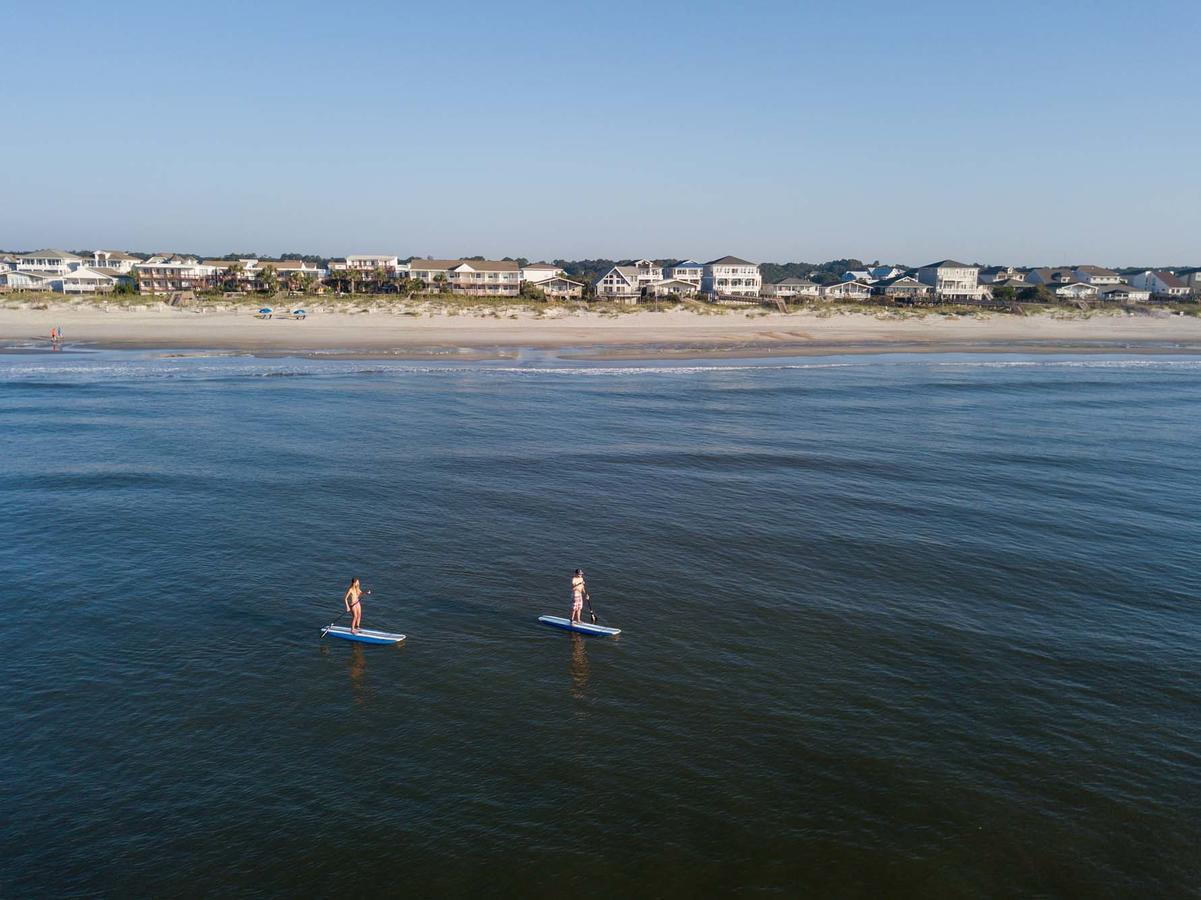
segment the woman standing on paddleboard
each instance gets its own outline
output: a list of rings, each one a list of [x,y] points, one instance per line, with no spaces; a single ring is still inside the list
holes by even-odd
[[[352,620],[351,627],[352,633],[358,633],[361,620],[362,610],[360,601],[363,591],[359,577],[353,577],[344,596],[344,603],[347,611],[352,611]]]
[[[571,582],[572,590],[572,606],[570,619],[571,623],[576,624],[580,623],[586,589],[584,575],[582,569],[576,569]]]

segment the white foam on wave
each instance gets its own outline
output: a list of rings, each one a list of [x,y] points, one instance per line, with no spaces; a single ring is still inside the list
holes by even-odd
[[[100,361],[71,364],[0,364],[0,381],[92,381],[149,379],[222,380],[233,378],[399,376],[556,377],[603,377],[688,376],[787,370],[846,368],[850,363],[829,363],[766,365],[560,366],[528,366],[373,364],[329,362],[270,364],[222,360],[216,365],[209,356],[204,364],[197,364],[197,358],[180,358],[169,361],[125,362]]]
[[[1159,359],[1132,359],[1122,360],[1106,359],[1084,360],[1026,360],[1004,361],[970,361],[940,362],[935,365],[940,367],[1001,369],[1024,368],[1104,369],[1168,369],[1191,370],[1201,369],[1201,359]]]

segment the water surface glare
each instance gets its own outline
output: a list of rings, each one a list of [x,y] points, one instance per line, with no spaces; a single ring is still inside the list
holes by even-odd
[[[1196,896],[1201,882],[1201,486],[1197,474],[1201,358],[922,355],[685,364],[562,363],[541,355],[496,363],[425,363],[103,353],[0,357],[0,566],[4,816],[0,895],[458,895],[690,897],[739,892],[823,897]],[[399,648],[366,647],[319,638],[352,574],[372,587],[363,624],[410,635]],[[539,627],[538,614],[566,614],[569,572],[582,565],[601,621],[625,630],[617,640],[584,639]]]

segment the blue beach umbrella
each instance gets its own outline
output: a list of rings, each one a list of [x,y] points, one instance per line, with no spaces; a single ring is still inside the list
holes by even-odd
[[[272,308],[264,307],[265,308],[260,308],[259,313],[264,314],[272,313],[273,312]]]

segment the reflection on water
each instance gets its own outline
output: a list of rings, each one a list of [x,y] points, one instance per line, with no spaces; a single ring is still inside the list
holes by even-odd
[[[570,670],[572,682],[572,693],[575,698],[582,700],[587,698],[587,688],[590,672],[585,639],[579,633],[571,633],[572,649]]]
[[[352,644],[351,652],[348,667],[353,698],[357,704],[363,704],[367,701],[369,692],[365,680],[365,670],[366,656],[363,646],[357,642]]]

